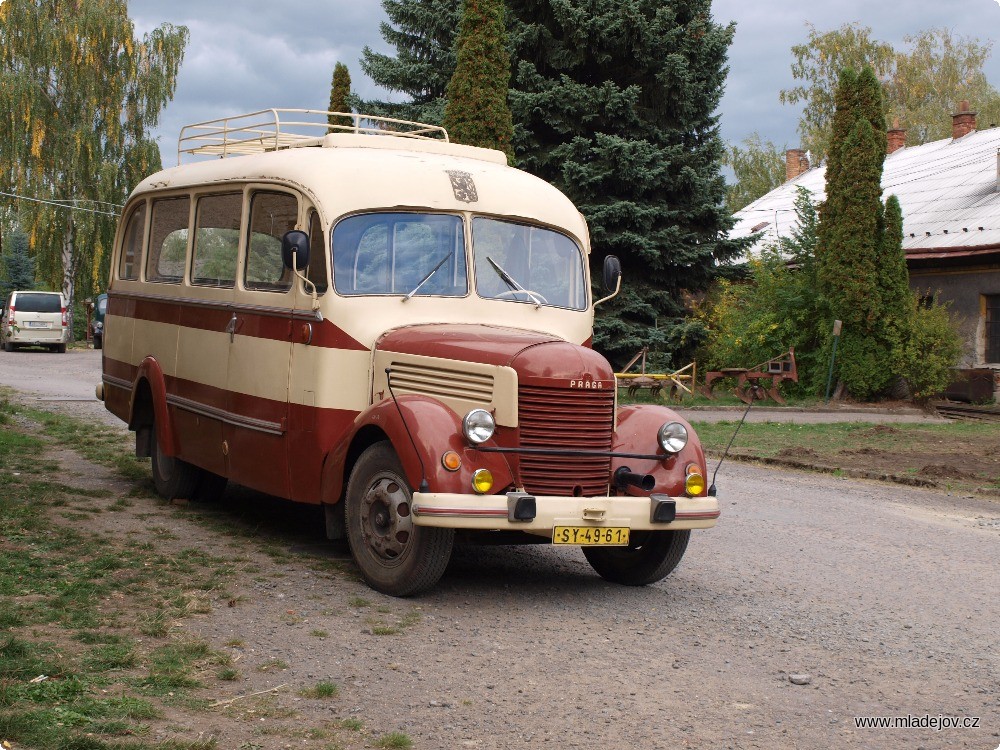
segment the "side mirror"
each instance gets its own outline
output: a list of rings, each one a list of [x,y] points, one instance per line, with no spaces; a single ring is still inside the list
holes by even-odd
[[[309,237],[305,232],[298,230],[289,230],[282,238],[282,261],[285,267],[293,268],[293,253],[295,257],[295,266],[293,270],[300,271],[304,270],[309,264]]]
[[[617,290],[620,283],[622,274],[620,261],[616,256],[610,255],[605,257],[603,271],[603,284],[606,290],[613,292]]]

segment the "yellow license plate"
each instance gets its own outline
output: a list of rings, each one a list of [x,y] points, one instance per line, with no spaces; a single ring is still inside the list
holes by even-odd
[[[614,546],[626,546],[629,542],[629,527],[594,527],[572,526],[557,526],[553,528],[552,543],[559,545]]]

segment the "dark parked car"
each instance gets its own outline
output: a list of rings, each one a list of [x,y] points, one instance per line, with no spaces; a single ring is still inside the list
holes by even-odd
[[[104,320],[108,304],[108,294],[102,294],[97,297],[93,310],[90,324],[92,337],[94,348],[99,350],[103,348]]]

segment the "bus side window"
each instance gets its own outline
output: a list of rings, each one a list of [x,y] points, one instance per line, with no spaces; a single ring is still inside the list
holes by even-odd
[[[138,280],[142,247],[145,231],[146,206],[144,202],[133,210],[129,218],[123,238],[119,266],[118,278],[126,280]]]
[[[186,196],[178,198],[171,198],[154,201],[152,207],[152,223],[146,269],[147,280],[158,282],[179,283],[183,278],[189,232],[190,198]]]
[[[247,289],[284,292],[291,287],[291,272],[283,266],[281,253],[281,239],[286,232],[296,227],[298,215],[298,202],[296,197],[287,193],[257,192],[252,197],[245,272],[245,285]]]
[[[322,294],[328,289],[327,263],[324,237],[320,220],[318,214],[315,210],[311,210],[309,214],[310,262],[306,274],[307,278],[315,285],[317,294]]]
[[[196,227],[193,251],[191,278],[193,284],[231,288],[235,282],[243,199],[242,192],[222,195],[206,196],[198,199],[196,213]]]

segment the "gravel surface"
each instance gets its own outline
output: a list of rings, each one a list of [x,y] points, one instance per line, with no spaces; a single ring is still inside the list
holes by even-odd
[[[284,685],[279,694],[297,712],[297,727],[354,715],[374,734],[404,731],[418,748],[903,748],[991,750],[1000,744],[1000,503],[938,492],[729,463],[718,476],[723,515],[717,528],[693,533],[686,557],[672,576],[657,585],[636,589],[607,584],[593,573],[578,550],[547,547],[460,547],[437,589],[418,599],[397,600],[374,593],[358,582],[343,549],[325,542],[318,517],[308,510],[230,489],[220,511],[240,523],[252,523],[261,540],[287,549],[287,558],[235,587],[238,604],[183,620],[182,628],[221,645],[238,637],[245,681],[215,686],[221,700]],[[93,384],[98,353],[0,355],[0,383],[57,399],[73,380]],[[193,719],[186,730],[216,735],[221,747],[284,747],[323,747],[289,735],[251,735],[252,724],[220,714]],[[160,505],[155,519],[188,547],[224,548],[234,541]],[[853,719],[866,716],[979,718],[979,728],[858,729]],[[329,679],[341,687],[334,704],[294,697],[297,689]],[[310,562],[316,554],[344,564],[346,574],[319,573]],[[85,401],[51,401],[41,404],[88,415],[99,413]],[[402,624],[396,634],[379,634],[380,621]],[[138,502],[132,511],[143,523],[151,507]],[[260,669],[276,660],[288,665],[278,672]]]

